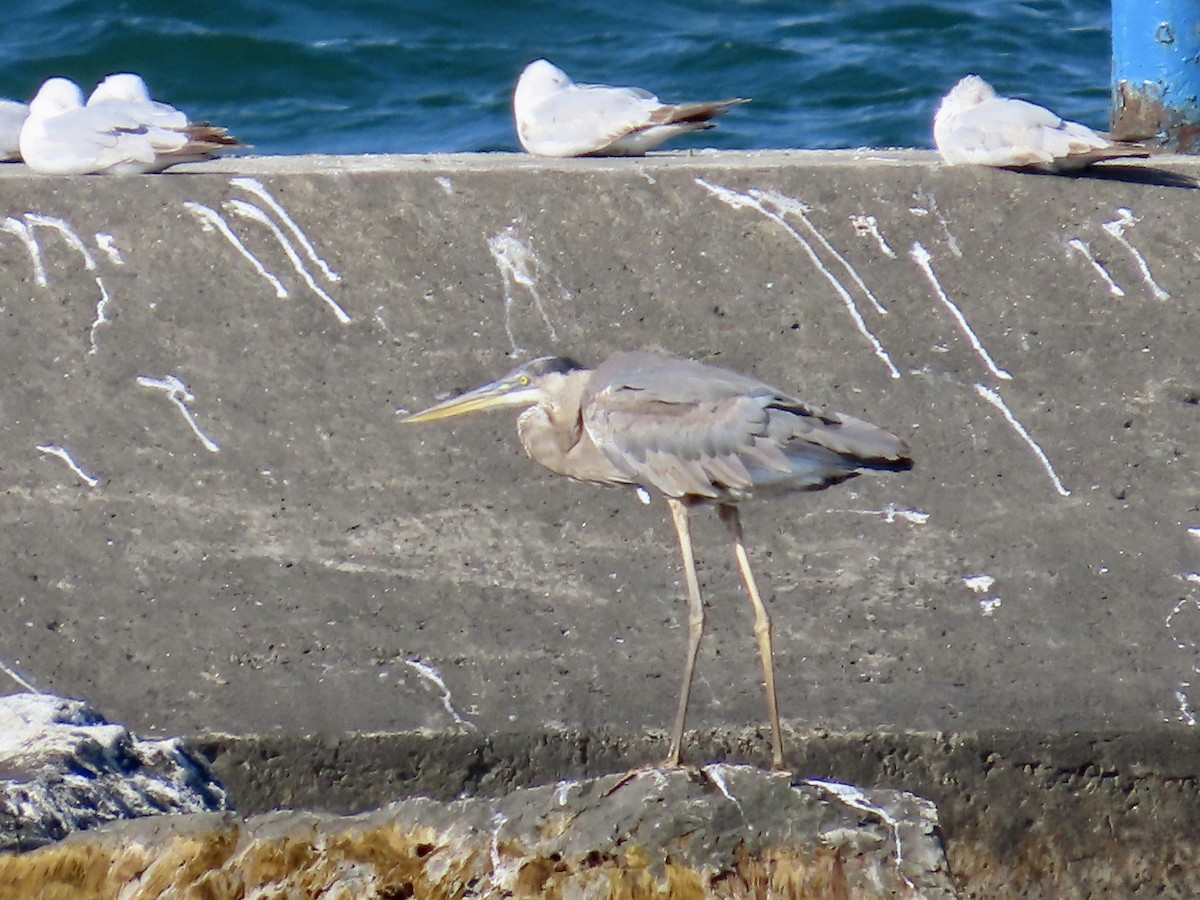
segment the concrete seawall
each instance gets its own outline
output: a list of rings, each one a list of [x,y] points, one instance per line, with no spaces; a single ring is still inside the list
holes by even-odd
[[[747,542],[775,622],[779,691],[797,768],[923,790],[946,809],[957,790],[984,790],[949,812],[949,830],[990,812],[988,852],[1030,853],[1031,790],[1056,790],[1055,823],[1125,810],[1146,839],[1197,820],[1200,555],[1197,194],[1130,167],[1123,178],[1062,179],[940,167],[928,153],[739,153],[552,162],[506,156],[222,161],[164,177],[48,179],[0,168],[0,448],[3,470],[0,661],[36,687],[86,699],[140,733],[186,735],[207,749],[242,809],[292,802],[338,810],[363,808],[417,789],[445,795],[621,767],[662,755],[682,661],[687,615],[673,534],[662,506],[553,478],[522,457],[509,415],[402,429],[393,415],[494,377],[519,358],[555,352],[596,363],[615,349],[654,348],[738,369],[907,436],[916,470],[746,508]],[[763,703],[748,611],[722,528],[701,515],[695,534],[711,619],[691,709],[692,753],[766,761]],[[1158,169],[1196,178],[1200,163],[1167,159]],[[988,778],[1017,798],[1005,812]]]

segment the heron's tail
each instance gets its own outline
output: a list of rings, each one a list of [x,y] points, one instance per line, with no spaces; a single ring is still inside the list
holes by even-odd
[[[909,456],[905,455],[892,459],[864,459],[860,457],[853,458],[854,464],[861,470],[892,472],[902,472],[911,470],[914,466],[913,460]]]

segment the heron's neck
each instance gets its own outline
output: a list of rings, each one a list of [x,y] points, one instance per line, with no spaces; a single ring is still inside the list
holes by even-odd
[[[581,371],[553,377],[553,382],[547,385],[546,397],[539,403],[526,409],[518,418],[518,434],[527,453],[534,461],[560,474],[571,474],[563,469],[566,459],[584,433],[580,413],[580,398],[590,372]]]
[[[518,420],[518,434],[527,453],[532,459],[551,471],[583,481],[614,481],[615,473],[611,465],[590,439],[584,427],[581,412],[581,398],[591,373],[587,370],[577,370],[556,377],[555,384],[547,386],[547,399],[523,412]]]

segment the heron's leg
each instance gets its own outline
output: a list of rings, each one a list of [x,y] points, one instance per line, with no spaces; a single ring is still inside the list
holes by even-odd
[[[749,562],[744,545],[739,513],[736,506],[722,504],[719,508],[719,516],[729,530],[733,539],[735,555],[755,614],[754,632],[757,640],[764,679],[765,689],[772,732],[772,764],[775,769],[784,769],[781,731],[775,682],[770,618],[760,596]]]
[[[690,535],[689,510],[686,502],[673,498],[667,498],[679,540],[689,598],[689,642],[675,723],[670,746],[664,765],[672,767],[681,765],[681,749],[686,716],[695,665],[704,630],[704,613]]]

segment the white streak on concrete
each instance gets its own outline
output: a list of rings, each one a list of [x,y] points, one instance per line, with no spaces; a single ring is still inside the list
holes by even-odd
[[[832,794],[849,807],[875,816],[891,829],[895,848],[897,872],[907,885],[915,890],[915,885],[903,874],[903,850],[900,835],[900,822],[887,810],[872,803],[865,793],[859,788],[853,785],[820,779],[805,779],[804,783],[823,789]]]
[[[118,266],[125,265],[125,261],[116,242],[115,237],[111,234],[102,232],[98,232],[93,236],[97,247],[106,254],[112,264]]]
[[[256,270],[273,288],[277,297],[281,299],[288,299],[289,293],[280,280],[270,272],[263,265],[245,246],[231,229],[226,221],[216,210],[194,201],[184,201],[183,206],[199,220],[202,230],[207,232],[216,231],[225,237],[229,242]]]
[[[454,193],[454,189],[452,181],[448,177],[442,176],[436,176],[435,180],[447,195],[451,195]]]
[[[1036,443],[1025,428],[1016,418],[997,392],[977,382],[974,386],[975,391],[1000,412],[1012,427],[1033,452],[1051,479],[1056,491],[1063,496],[1070,496],[1071,492],[1063,484],[1042,448]]]
[[[974,592],[979,593],[987,592],[995,584],[995,580],[992,576],[985,574],[962,576],[963,583]]]
[[[341,276],[332,269],[323,258],[318,255],[314,247],[305,234],[283,208],[257,179],[247,177],[234,177],[230,182],[232,186],[248,191],[263,201],[279,217],[295,238],[311,261],[319,268],[327,279],[336,283],[341,282]]]
[[[1087,243],[1078,238],[1073,238],[1067,241],[1068,246],[1080,253],[1089,263],[1109,288],[1110,293],[1114,296],[1119,297],[1125,296],[1125,292],[1112,278],[1103,265],[1099,263],[1092,253]]]
[[[1179,717],[1186,725],[1193,727],[1197,725],[1197,719],[1191,710],[1187,695],[1183,690],[1176,690],[1175,695],[1180,712]],[[1185,687],[1191,685],[1185,684],[1180,687]]]
[[[947,221],[940,211],[935,197],[932,193],[918,192],[917,199],[921,202],[927,203],[928,207],[925,214],[932,213],[940,224],[944,233],[948,247],[953,255],[958,258],[963,258],[963,253],[956,239],[950,229]]]
[[[856,270],[813,224],[806,214],[811,211],[811,207],[799,200],[776,192],[753,189],[748,192],[752,197],[773,207],[782,215],[791,214],[798,218],[825,249],[829,253],[840,263],[847,273],[872,304],[878,313],[886,315],[888,311],[878,300]]]
[[[980,600],[979,604],[981,611],[983,617],[993,617],[994,613],[1002,604],[1001,598],[998,597],[994,598],[985,598]]]
[[[920,242],[915,242],[910,252],[910,256],[923,272],[933,288],[938,298],[949,311],[972,346],[985,365],[994,376],[1003,380],[1012,380],[1012,374],[998,366],[970,326],[961,310],[945,293],[931,266],[931,256]]]
[[[890,503],[883,510],[830,509],[826,512],[857,515],[878,516],[887,524],[893,524],[899,520],[903,520],[913,525],[925,525],[931,517],[929,513],[915,509],[900,509]]]
[[[885,240],[879,229],[876,217],[872,215],[851,215],[850,220],[856,232],[862,237],[873,237],[884,255],[893,259],[898,258],[896,253]]]
[[[98,351],[97,340],[97,331],[102,324],[111,324],[112,320],[107,317],[107,310],[111,303],[111,298],[100,277],[96,276],[95,280],[101,295],[96,307],[96,315],[90,327],[89,336],[89,344],[88,354],[94,354]]]
[[[24,222],[10,217],[0,224],[0,229],[19,237],[29,253],[34,272],[35,281],[41,288],[50,284],[44,264],[42,248],[33,234],[34,227],[47,228],[58,232],[74,250],[80,253],[87,271],[96,271],[98,267],[95,259],[77,232],[64,219],[32,212],[24,213]],[[111,299],[100,275],[94,275],[100,294],[96,309],[96,317],[90,326],[88,354],[97,353],[96,339],[98,326],[112,322],[106,315]]]
[[[262,209],[245,201],[234,199],[225,202],[225,208],[238,215],[264,225],[272,232],[297,272],[311,289],[328,305],[342,324],[351,323],[351,318],[333,298],[319,286],[308,271],[286,235]]]
[[[734,804],[743,820],[746,820],[745,812],[740,802],[731,792],[725,779],[725,770],[730,767],[720,762],[701,767],[706,776],[718,789],[725,798]]]
[[[48,279],[43,260],[40,245],[25,222],[12,217],[7,217],[0,224],[0,230],[10,233],[18,237],[28,252],[33,270],[35,283],[40,287],[47,287]]]
[[[58,445],[44,444],[35,446],[37,450],[44,454],[54,456],[64,461],[67,465],[77,476],[91,487],[96,487],[100,482],[100,478],[85,470],[73,457],[69,450]]]
[[[1169,300],[1172,296],[1156,282],[1144,257],[1128,240],[1125,236],[1126,228],[1135,226],[1141,219],[1134,216],[1129,208],[1117,208],[1118,218],[1111,222],[1103,223],[1102,227],[1110,236],[1124,247],[1133,257],[1138,266],[1144,281],[1158,300]]]
[[[549,317],[538,288],[537,278],[546,268],[536,253],[517,237],[513,225],[487,240],[488,247],[502,278],[505,304],[505,329],[511,345],[513,356],[526,352],[516,342],[513,326],[512,312],[515,301],[513,289],[514,283],[523,287],[528,291],[538,312],[545,323],[552,341],[558,342],[557,332]],[[564,299],[569,299],[569,293],[559,284]]]
[[[1191,526],[1186,528],[1187,533],[1194,538],[1200,540],[1200,526]]]
[[[86,245],[81,237],[67,221],[61,218],[28,211],[24,216],[32,240],[32,229],[38,227],[53,230],[60,234],[69,245],[81,255],[86,271],[95,272],[98,267],[95,258]],[[112,322],[107,318],[106,311],[112,300],[99,274],[94,276],[100,295],[96,309],[96,317],[90,326],[88,354],[95,354],[98,350],[96,339],[99,326]]]
[[[39,694],[43,693],[30,682],[19,674],[15,669],[0,661],[0,671],[6,674],[25,689],[30,692]]]
[[[417,659],[405,659],[406,664],[439,689],[442,695],[441,699],[443,707],[457,724],[472,730],[477,730],[475,725],[462,717],[453,706],[451,694],[445,682],[436,668]]]
[[[168,399],[176,405],[195,434],[200,440],[206,449],[214,453],[219,452],[220,447],[200,429],[193,413],[188,405],[195,400],[195,396],[183,381],[173,374],[168,374],[164,379],[157,379],[139,375],[136,380],[139,385],[163,391],[167,395]]]
[[[372,317],[373,321],[380,326],[386,335],[394,339],[394,334],[384,318],[382,313],[385,309],[385,305],[379,305]]]
[[[955,237],[949,227],[947,220],[937,209],[936,203],[931,196],[931,208],[942,227],[947,241],[947,245],[954,256],[962,259],[963,253]]]
[[[1197,647],[1196,642],[1191,640],[1182,640],[1172,631],[1175,617],[1181,613],[1186,606],[1200,612],[1200,602],[1193,595],[1183,598],[1176,603],[1166,617],[1164,624],[1167,629],[1172,634],[1172,638],[1178,649],[1195,651]],[[1192,671],[1196,671],[1195,665]]]
[[[1182,637],[1174,630],[1175,618],[1187,609],[1200,613],[1200,601],[1194,596],[1187,596],[1178,601],[1172,608],[1163,622],[1178,650],[1187,651],[1191,656],[1190,675],[1195,676],[1200,674],[1197,656],[1198,647],[1195,640]],[[1191,679],[1180,682],[1179,687],[1174,693],[1179,712],[1177,718],[1190,727],[1194,727],[1198,724],[1196,717],[1192,711],[1187,691],[1191,686]]]
[[[861,334],[870,342],[876,355],[887,367],[892,378],[900,378],[901,374],[878,339],[867,327],[862,315],[850,294],[835,276],[824,265],[808,241],[797,231],[776,211],[767,209],[762,203],[750,196],[719,185],[712,184],[701,178],[696,178],[695,182],[734,209],[753,209],[781,226],[806,252],[810,260],[826,277],[846,307]]]
[[[93,271],[97,269],[97,264],[93,256],[78,233],[62,218],[29,212],[24,217],[30,228],[37,227],[49,228],[58,232],[83,258],[86,271]]]
[[[892,525],[898,519],[902,519],[914,525],[923,525],[927,523],[930,518],[930,514],[921,510],[911,509],[899,509],[893,504],[889,504],[885,509],[880,512],[885,522]]]
[[[660,792],[665,790],[668,786],[670,782],[669,778],[660,768],[649,768],[636,771],[634,777],[651,777],[655,783],[655,786]]]

